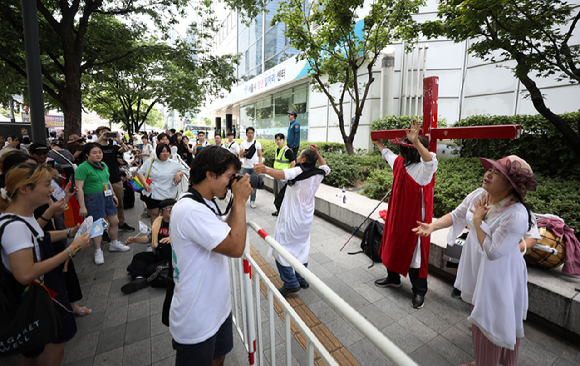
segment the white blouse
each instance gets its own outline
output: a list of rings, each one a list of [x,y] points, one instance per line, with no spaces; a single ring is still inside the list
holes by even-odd
[[[496,345],[513,350],[517,339],[524,337],[523,324],[528,310],[527,271],[525,262],[519,250],[518,244],[528,229],[528,214],[521,202],[511,206],[491,220],[482,223],[481,228],[487,235],[482,246],[480,246],[475,230],[471,230],[464,244],[454,287],[462,291],[462,299],[474,306],[468,321],[478,326],[487,338]],[[472,208],[474,203],[485,191],[480,188],[473,192],[452,212],[453,224],[448,236],[448,244],[452,243],[467,225],[474,229]]]

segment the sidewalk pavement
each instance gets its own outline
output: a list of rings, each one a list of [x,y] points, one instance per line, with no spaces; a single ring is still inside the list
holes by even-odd
[[[428,279],[429,291],[426,296],[424,309],[411,308],[411,287],[408,279],[403,279],[403,287],[396,289],[374,287],[374,280],[386,276],[386,270],[380,262],[369,268],[371,261],[364,255],[348,255],[347,252],[359,250],[360,238],[354,238],[342,252],[338,251],[349,237],[349,233],[315,216],[311,234],[311,250],[308,268],[372,323],[419,364],[427,366],[456,365],[473,360],[470,324],[466,321],[471,307],[460,300],[451,298],[452,282],[431,273]],[[104,244],[105,264],[97,267],[93,262],[94,248],[80,253],[74,260],[81,284],[84,297],[78,304],[92,308],[92,314],[77,319],[78,333],[66,346],[63,365],[77,366],[94,365],[174,365],[174,353],[168,328],[161,323],[161,312],[165,291],[161,289],[147,288],[130,295],[123,295],[119,288],[130,281],[126,268],[134,254],[146,250],[146,245],[133,244],[131,251],[123,253],[110,253]],[[580,365],[580,345],[538,324],[528,321],[525,326],[525,335],[520,346],[520,365],[538,365],[567,366]],[[391,365],[380,353],[311,289],[298,291],[297,295],[362,366]],[[259,190],[256,202],[258,208],[252,209],[247,205],[247,219],[254,221],[270,234],[274,234],[276,218],[270,215],[274,210],[272,193]],[[248,355],[238,334],[234,330],[234,351],[227,355],[225,365],[248,365]],[[274,257],[267,257],[268,247],[258,235],[251,231],[250,242],[271,267],[275,269]],[[143,211],[137,197],[135,208],[125,210],[127,224],[138,228],[139,214]],[[293,364],[304,365],[305,354],[297,341],[292,340]],[[282,336],[276,338],[277,365],[285,365]],[[10,366],[18,364],[18,358],[0,360],[0,364]],[[269,341],[264,340],[264,359],[269,363]],[[275,324],[279,334],[283,334],[282,321],[276,316]],[[119,233],[122,240],[137,233]],[[267,318],[263,315],[262,329],[267,329]],[[148,224],[150,219],[140,219]]]

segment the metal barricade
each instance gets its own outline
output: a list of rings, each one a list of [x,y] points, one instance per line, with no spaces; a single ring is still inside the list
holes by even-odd
[[[284,308],[284,338],[286,365],[292,365],[291,340],[291,320],[300,329],[306,340],[306,353],[308,365],[314,365],[314,354],[315,350],[325,363],[332,366],[338,364],[292,307],[280,293],[250,255],[249,232],[246,241],[246,249],[242,259],[230,259],[231,288],[234,308],[232,312],[234,324],[243,341],[249,356],[249,364],[253,366],[257,360],[258,365],[264,365],[263,355],[264,351],[260,302],[261,298],[260,283],[265,285],[268,302],[268,311],[265,312],[269,319],[270,347],[270,366],[276,366],[275,340],[276,334],[274,322],[275,318],[274,299]],[[394,344],[380,331],[291,255],[278,243],[255,223],[249,220],[248,227],[260,235],[264,241],[288,262],[332,308],[340,314],[390,361],[397,366],[417,366],[415,362]]]

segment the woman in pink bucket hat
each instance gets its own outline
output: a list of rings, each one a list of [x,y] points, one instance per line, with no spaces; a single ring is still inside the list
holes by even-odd
[[[464,246],[456,280],[454,286],[461,291],[463,300],[473,305],[468,320],[472,325],[472,337],[476,362],[464,365],[493,366],[501,364],[505,366],[518,365],[519,339],[524,336],[523,322],[526,317],[528,306],[527,281],[527,269],[518,245],[524,235],[530,228],[532,220],[530,210],[523,204],[528,191],[534,191],[537,184],[532,170],[527,162],[514,154],[496,161],[480,158],[485,170],[482,187],[469,194],[455,210],[430,224],[418,222],[419,226],[413,230],[419,236],[430,235],[433,231],[452,226],[448,236],[448,243],[452,244],[468,224],[470,230]]]

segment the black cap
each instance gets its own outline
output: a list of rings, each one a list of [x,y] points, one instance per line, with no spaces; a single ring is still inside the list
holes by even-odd
[[[297,117],[297,113],[293,110],[289,111],[286,112],[290,115],[295,115],[293,116]]]
[[[39,154],[37,155],[43,154],[47,154],[49,151],[48,147],[44,144],[38,143],[34,143],[30,146],[29,151],[32,154]]]

